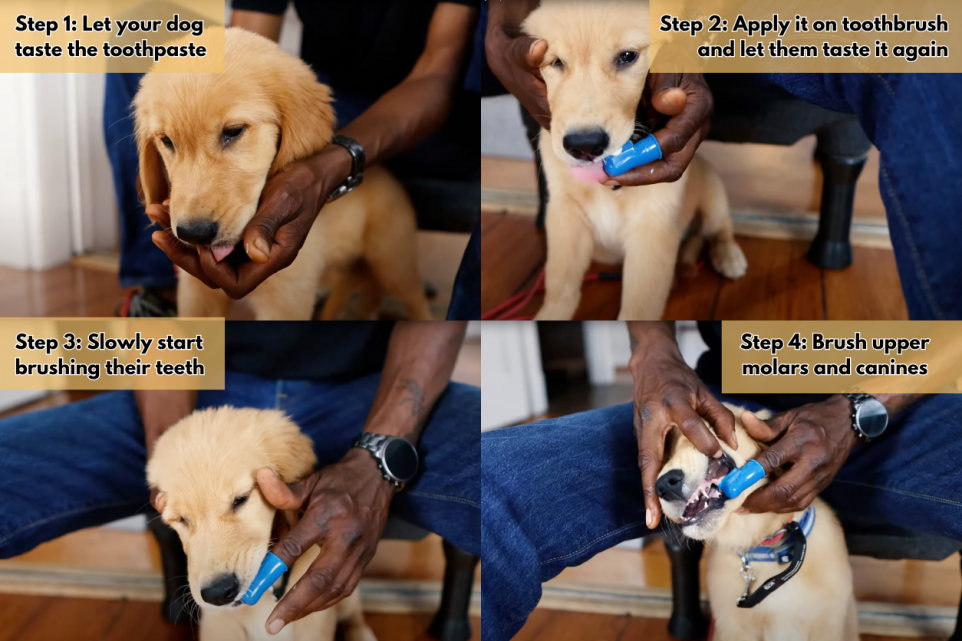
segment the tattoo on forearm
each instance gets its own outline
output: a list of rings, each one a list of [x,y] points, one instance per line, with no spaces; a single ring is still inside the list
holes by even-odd
[[[633,332],[629,332],[630,344],[630,349],[632,354],[635,352],[639,344],[637,339]]]
[[[425,406],[424,401],[424,394],[423,387],[416,381],[412,379],[404,379],[403,383],[399,388],[405,389],[409,394],[409,396],[400,401],[399,405],[403,405],[409,403],[411,404],[411,417],[421,418]]]

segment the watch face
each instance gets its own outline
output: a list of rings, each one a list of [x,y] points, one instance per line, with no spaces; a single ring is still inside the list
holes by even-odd
[[[887,426],[888,420],[887,410],[882,403],[875,399],[870,399],[862,404],[857,413],[857,423],[862,432],[869,438],[875,439],[884,432]]]
[[[398,438],[390,441],[386,447],[383,457],[383,462],[388,472],[400,481],[405,482],[410,480],[416,474],[418,467],[418,457],[416,449],[409,443],[402,439]]]

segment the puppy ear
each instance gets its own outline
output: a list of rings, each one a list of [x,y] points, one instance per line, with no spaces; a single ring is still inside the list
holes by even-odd
[[[336,119],[330,89],[317,81],[313,73],[306,64],[285,65],[278,82],[283,84],[273,93],[280,127],[278,150],[270,170],[273,174],[296,160],[312,155],[327,145],[331,140]]]
[[[281,412],[276,412],[274,418],[268,426],[267,421],[261,421],[261,428],[264,434],[264,440],[271,466],[278,477],[285,483],[290,483],[308,476],[313,470],[317,460],[313,450],[313,444],[310,438],[301,432],[299,428],[285,415]]]
[[[164,163],[154,142],[142,128],[138,127],[137,134],[137,141],[139,157],[139,175],[143,196],[143,205],[161,203],[168,197],[169,189]]]

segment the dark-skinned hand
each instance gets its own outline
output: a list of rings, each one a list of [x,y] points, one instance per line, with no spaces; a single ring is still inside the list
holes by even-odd
[[[346,179],[351,170],[351,157],[342,147],[333,145],[306,159],[297,161],[270,177],[264,187],[256,214],[245,227],[242,243],[249,260],[238,262],[231,257],[218,263],[208,247],[193,247],[173,238],[167,200],[163,205],[151,204],[146,207],[147,216],[164,230],[153,232],[152,240],[175,264],[213,289],[221,289],[233,299],[243,298],[274,273],[289,266],[297,256],[318,213],[332,191]]]
[[[635,186],[677,181],[688,167],[701,143],[706,137],[710,129],[710,121],[714,111],[714,98],[702,74],[692,73],[651,73],[647,77],[644,103],[647,109],[649,122],[655,130],[654,135],[662,149],[663,159],[631,170],[606,182],[610,186],[618,185]]]
[[[721,456],[722,450],[717,438],[706,426],[704,420],[713,426],[718,436],[733,449],[737,449],[734,415],[715,398],[696,374],[684,361],[674,340],[667,337],[644,342],[635,349],[628,365],[634,379],[634,424],[638,447],[646,514],[646,522],[649,528],[655,528],[661,517],[660,503],[655,491],[655,484],[664,461],[666,440],[673,426],[677,426],[699,451],[710,457]]]
[[[820,491],[829,485],[846,460],[852,448],[857,442],[857,434],[852,428],[852,412],[851,401],[837,394],[821,402],[808,404],[779,414],[765,421],[758,419],[750,412],[743,413],[742,420],[747,433],[758,442],[772,445],[756,457],[768,475],[775,471],[785,471],[770,483],[748,496],[741,509],[753,513],[790,513],[805,509],[811,504]]]
[[[548,105],[546,89],[540,70],[547,48],[547,42],[520,34],[520,24],[510,24],[512,17],[506,15],[501,20],[498,15],[493,15],[488,27],[485,38],[487,60],[491,70],[509,92],[513,94],[524,107],[544,129],[550,130],[550,109]],[[508,12],[512,7],[499,9]],[[516,21],[521,16],[513,16]]]
[[[322,550],[303,576],[278,603],[265,624],[269,634],[275,634],[286,625],[313,612],[331,607],[351,594],[358,584],[362,571],[373,557],[384,528],[391,500],[395,492],[394,486],[383,478],[377,463],[369,452],[354,448],[338,463],[321,469],[301,481],[285,485],[268,467],[257,471],[257,484],[266,500],[280,510],[295,510],[304,512],[299,521],[277,541],[272,550],[289,568],[313,545],[320,545]]]

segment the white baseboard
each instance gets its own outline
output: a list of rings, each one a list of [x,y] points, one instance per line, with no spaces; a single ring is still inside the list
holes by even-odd
[[[4,561],[0,566],[0,593],[68,597],[135,600],[140,601],[162,601],[164,596],[162,574],[158,571],[109,570],[71,567],[51,564]],[[439,606],[441,595],[441,581],[364,578],[359,585],[365,612],[410,613],[435,612]],[[481,592],[480,586],[476,580],[469,610],[472,616],[480,616]]]
[[[818,212],[774,211],[744,208],[732,210],[732,217],[736,234],[745,236],[792,240],[811,240],[816,234],[818,223]],[[538,209],[538,198],[535,192],[486,188],[481,189],[481,206],[484,211],[535,216]],[[884,219],[855,217],[852,227],[851,240],[853,246],[891,249],[887,223]]]

